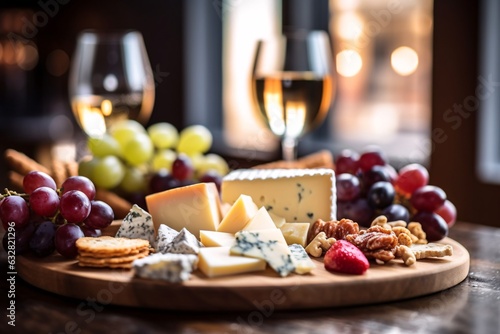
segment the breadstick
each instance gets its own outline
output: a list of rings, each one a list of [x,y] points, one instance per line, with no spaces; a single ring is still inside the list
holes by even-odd
[[[115,219],[121,219],[125,217],[129,212],[132,206],[132,204],[123,198],[116,194],[107,190],[103,189],[97,189],[96,194],[96,200],[100,200],[105,202],[112,207],[115,215]]]
[[[20,191],[23,190],[23,180],[24,176],[17,172],[13,171],[9,171],[8,177],[11,184],[13,188],[15,188]]]
[[[67,177],[73,176],[77,176],[78,174],[78,163],[75,161],[67,161],[66,163],[65,161],[65,166]]]
[[[7,149],[5,152],[5,156],[6,160],[11,167],[17,172],[23,176],[27,174],[31,171],[35,170],[43,172],[50,174],[50,170],[44,166],[40,164],[26,155],[22,153],[12,149]]]
[[[64,162],[61,161],[56,159],[52,159],[51,166],[52,172],[50,173],[52,176],[58,188],[60,188],[62,184],[66,179],[67,178],[67,174]]]

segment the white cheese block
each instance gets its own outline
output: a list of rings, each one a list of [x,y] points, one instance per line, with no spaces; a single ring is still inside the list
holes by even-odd
[[[200,244],[196,237],[185,228],[183,228],[178,234],[172,241],[172,242],[167,245],[165,249],[165,253],[186,254],[192,254],[197,255],[199,252]]]
[[[261,207],[257,212],[247,223],[242,229],[242,230],[246,230],[250,231],[252,230],[271,229],[276,229],[276,226],[268,212],[265,207]]]
[[[198,258],[196,255],[186,254],[166,254],[156,253],[140,259],[138,259],[133,261],[132,265],[136,276],[144,278],[164,280],[174,283],[176,283],[188,280],[193,270],[197,269]]]
[[[291,252],[280,230],[278,229],[267,229],[265,230],[241,231],[235,234],[236,242],[230,249],[230,253],[234,255],[241,255],[265,260],[280,276],[288,276],[295,268],[291,258]]]
[[[200,230],[200,240],[202,244],[206,247],[213,247],[232,246],[235,242],[235,237],[233,233],[210,231]]]
[[[156,242],[155,246],[156,252],[162,253],[166,253],[166,249],[167,247],[174,239],[179,233],[179,232],[175,230],[164,224],[161,224],[158,229],[157,234]]]
[[[336,201],[335,172],[329,169],[241,169],[231,172],[223,178],[221,189],[222,202],[234,203],[241,194],[249,195],[258,207],[264,206],[270,212],[285,218],[287,222],[308,222],[312,223],[318,219],[322,219],[327,221],[336,219]]]
[[[234,256],[230,255],[230,247],[207,247],[200,249],[198,268],[209,277],[214,277],[238,274],[256,271],[263,271],[266,267],[266,261],[261,259],[239,256]]]
[[[302,223],[296,222],[298,223],[292,222],[294,223],[286,223],[282,226],[280,228],[286,241],[288,245],[295,244],[299,244],[304,247],[306,246],[307,242],[307,238],[309,230],[311,223]]]
[[[121,225],[116,233],[115,237],[120,237],[134,239],[141,239],[148,240],[151,246],[154,246],[155,242],[155,230],[153,221],[151,215],[140,207],[138,205],[134,204],[127,215],[124,218]]]
[[[316,267],[314,262],[311,259],[305,250],[304,247],[298,244],[293,244],[289,246],[292,256],[292,260],[294,264],[295,268],[294,272],[298,274],[305,274],[311,272]]]

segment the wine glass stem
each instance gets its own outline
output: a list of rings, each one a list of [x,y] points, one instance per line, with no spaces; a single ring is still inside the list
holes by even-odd
[[[283,159],[286,161],[293,161],[297,159],[297,146],[298,142],[297,138],[291,137],[284,137],[282,140],[282,149]]]

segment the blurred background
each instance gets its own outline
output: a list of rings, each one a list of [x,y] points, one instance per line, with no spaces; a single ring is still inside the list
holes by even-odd
[[[252,115],[254,106],[251,101],[250,78],[255,41],[270,34],[282,31],[326,30],[330,36],[337,79],[336,97],[326,121],[300,142],[299,155],[305,155],[325,148],[335,154],[346,147],[359,151],[371,143],[380,146],[396,168],[412,162],[421,163],[430,170],[430,183],[442,187],[458,209],[458,219],[480,224],[500,226],[495,207],[500,199],[500,123],[497,116],[500,79],[497,64],[499,48],[496,18],[500,12],[500,6],[493,0],[474,1],[428,0],[192,0],[136,1],[4,0],[0,5],[0,152],[12,147],[36,158],[44,150],[55,145],[64,151],[65,144],[83,136],[71,112],[67,86],[68,74],[77,36],[84,29],[112,30],[117,29],[135,29],[142,32],[154,76],[156,95],[153,111],[148,123],[169,122],[179,129],[192,124],[204,124],[214,133],[213,151],[235,161],[233,169],[280,158],[279,143]],[[7,185],[7,166],[0,162],[0,181]]]

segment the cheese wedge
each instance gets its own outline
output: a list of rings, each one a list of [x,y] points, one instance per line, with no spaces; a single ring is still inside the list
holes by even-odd
[[[285,223],[280,229],[288,245],[297,244],[301,245],[301,246],[305,247],[307,243],[307,238],[309,230],[311,223],[302,223],[296,222],[298,223],[292,222],[294,223]]]
[[[200,230],[200,240],[202,244],[206,247],[215,247],[230,246],[234,244],[235,240],[234,234],[232,233],[212,231]]]
[[[257,213],[258,209],[250,196],[244,195],[243,194],[238,196],[233,203],[234,203],[231,207],[218,226],[217,231],[222,232],[235,233],[241,230],[252,217]]]
[[[155,228],[156,231],[162,223],[178,231],[185,228],[196,236],[199,236],[201,230],[216,230],[221,219],[220,206],[220,199],[218,191],[214,183],[197,183],[197,184],[176,188],[162,192],[156,193],[146,196],[146,200],[148,211],[152,215]]]
[[[242,230],[246,230],[250,231],[252,230],[271,229],[276,229],[276,226],[268,212],[265,207],[261,207],[257,212],[247,223],[242,229]]]
[[[249,195],[258,207],[264,206],[268,211],[285,218],[287,222],[308,222],[312,223],[318,219],[327,220],[336,220],[336,201],[335,172],[330,169],[277,169],[273,170],[257,169],[241,169],[233,171],[224,177],[221,187],[222,202],[234,203],[241,194]]]
[[[263,271],[266,267],[266,263],[264,260],[260,259],[238,256],[231,256],[229,251],[230,247],[206,247],[200,249],[198,267],[203,273],[209,277],[214,277],[244,273],[255,271]]]
[[[274,223],[277,228],[281,228],[286,222],[285,218],[277,215],[273,213],[268,211],[268,212]]]

